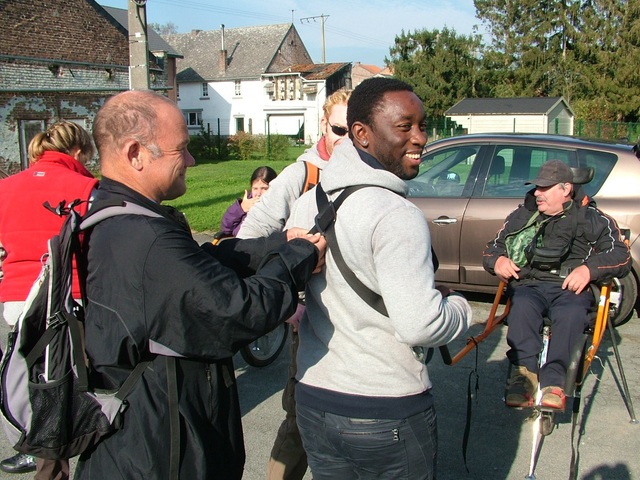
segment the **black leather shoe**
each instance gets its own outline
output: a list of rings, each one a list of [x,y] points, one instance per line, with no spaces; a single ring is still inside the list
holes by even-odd
[[[18,453],[12,457],[5,459],[0,462],[0,469],[5,472],[10,473],[24,473],[31,472],[36,470],[36,460],[34,456]]]

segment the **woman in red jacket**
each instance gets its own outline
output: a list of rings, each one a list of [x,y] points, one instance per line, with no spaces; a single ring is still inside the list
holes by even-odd
[[[9,325],[15,325],[31,287],[42,267],[42,257],[47,252],[48,239],[59,233],[64,218],[54,214],[42,205],[46,202],[55,207],[62,202],[67,204],[76,199],[89,199],[98,182],[84,165],[95,153],[91,137],[85,130],[73,122],[59,121],[34,137],[28,147],[30,168],[0,181],[0,243],[5,251],[2,263],[3,276],[0,282],[0,301],[3,305],[3,317]],[[18,454],[0,462],[0,469],[9,473],[23,473],[37,469],[35,480],[67,480],[69,475],[68,461],[36,460],[29,455]],[[75,284],[74,296],[79,297],[79,292]],[[81,204],[83,214],[88,205]]]

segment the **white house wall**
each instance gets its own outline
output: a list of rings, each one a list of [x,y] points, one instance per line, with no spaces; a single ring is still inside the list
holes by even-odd
[[[263,82],[258,80],[241,80],[241,95],[235,96],[235,81],[208,82],[208,97],[202,97],[202,82],[180,83],[178,106],[183,112],[201,111],[203,127],[212,133],[225,136],[236,134],[236,118],[244,118],[244,131],[259,134],[267,134],[267,115],[270,119],[270,133],[275,134],[295,135],[303,122],[305,128],[304,137],[305,143],[314,143],[319,137],[319,115],[322,115],[322,107],[325,97],[322,93],[311,96],[305,95],[303,100],[293,100],[275,101],[266,93]],[[189,126],[189,132],[194,135],[200,131],[199,126]]]
[[[547,116],[523,115],[477,115],[471,116],[467,115],[465,116],[450,116],[451,120],[456,122],[468,131],[469,134],[476,133],[547,133]]]
[[[235,85],[234,81],[224,82],[208,82],[208,97],[202,97],[202,82],[196,83],[181,83],[179,87],[179,96],[178,107],[184,111],[202,111],[203,128],[214,134],[231,135],[236,134],[236,117],[244,117],[244,130],[248,132],[250,123],[253,134],[264,134],[264,117],[261,107],[261,86],[259,81],[246,80],[241,82],[241,96],[235,96]],[[192,134],[198,133],[199,128],[191,125],[189,129]]]
[[[550,112],[549,116],[548,133],[564,135],[573,135],[573,117],[563,104],[559,104]]]

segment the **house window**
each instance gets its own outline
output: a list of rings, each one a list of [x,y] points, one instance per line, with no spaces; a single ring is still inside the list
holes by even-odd
[[[45,130],[45,124],[44,120],[19,120],[19,135],[21,155],[21,170],[27,169],[29,167],[28,146],[35,135]]]
[[[189,111],[183,111],[183,114],[187,123],[188,127],[193,128],[197,128],[203,126],[202,115],[202,110],[193,110]]]
[[[236,96],[240,96],[241,94],[241,81],[239,80],[235,80],[235,94]]]
[[[204,82],[203,84],[202,82],[202,97],[208,97],[209,95],[208,87],[208,83]]]
[[[244,123],[244,119],[243,117],[239,117],[235,119],[236,121],[236,132],[241,132],[245,131]]]

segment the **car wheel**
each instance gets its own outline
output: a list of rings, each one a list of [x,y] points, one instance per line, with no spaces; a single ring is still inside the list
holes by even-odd
[[[614,327],[618,327],[624,324],[630,320],[635,312],[635,308],[638,297],[638,286],[636,278],[634,274],[631,272],[620,280],[620,284],[622,291],[622,301],[618,308],[618,312],[611,320]]]

